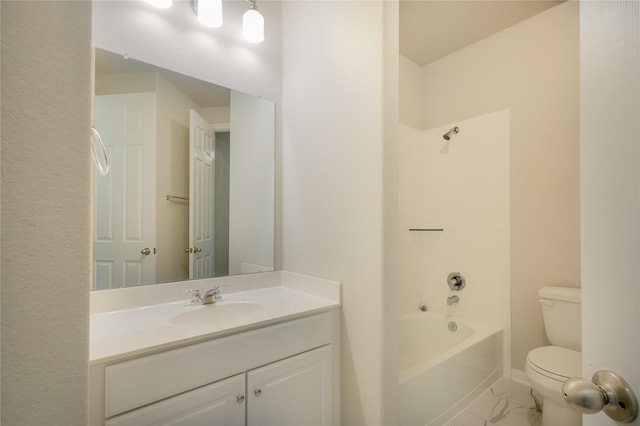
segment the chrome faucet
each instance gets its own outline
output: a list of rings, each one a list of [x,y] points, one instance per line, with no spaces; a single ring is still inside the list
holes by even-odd
[[[447,297],[447,305],[452,305],[459,302],[459,296],[455,295],[454,295]]]
[[[196,288],[185,290],[189,293],[192,293],[191,300],[191,304],[199,304],[201,305],[212,304],[216,302],[216,300],[220,298],[220,290],[219,286],[217,286],[208,290],[202,295],[200,294],[200,290]]]

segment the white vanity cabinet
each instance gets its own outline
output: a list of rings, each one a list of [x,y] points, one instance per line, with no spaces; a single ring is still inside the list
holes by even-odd
[[[339,341],[338,310],[331,311],[164,351],[91,366],[91,424],[112,426],[173,425],[194,426],[206,425],[251,426],[326,426],[339,424]]]

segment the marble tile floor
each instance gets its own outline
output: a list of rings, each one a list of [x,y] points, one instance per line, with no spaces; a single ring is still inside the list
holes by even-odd
[[[491,426],[495,425],[504,426],[541,426],[541,413],[536,411],[534,400],[530,393],[532,388],[524,384],[504,377],[497,382],[475,400],[463,411],[448,422],[445,426]]]

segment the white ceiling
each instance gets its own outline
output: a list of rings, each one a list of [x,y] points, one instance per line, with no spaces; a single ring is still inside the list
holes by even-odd
[[[400,51],[403,56],[422,66],[509,27],[562,2],[550,0],[400,0]]]

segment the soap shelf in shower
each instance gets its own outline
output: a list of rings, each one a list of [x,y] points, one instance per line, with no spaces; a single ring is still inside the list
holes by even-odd
[[[412,232],[441,232],[445,230],[442,228],[409,228],[409,231]]]

